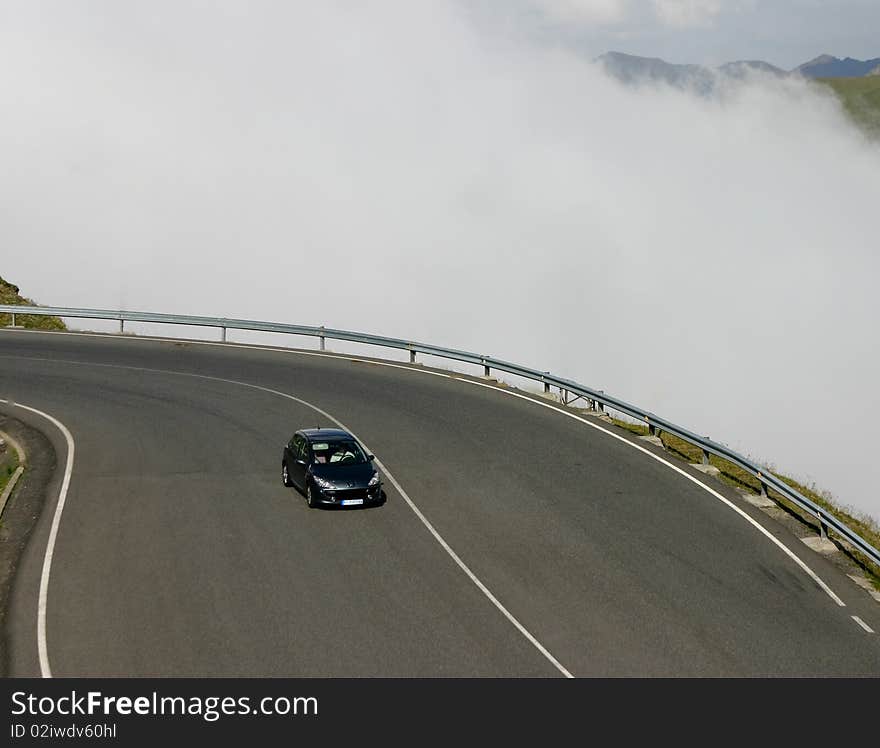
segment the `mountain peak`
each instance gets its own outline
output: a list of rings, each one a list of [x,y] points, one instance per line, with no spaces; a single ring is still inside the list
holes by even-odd
[[[694,64],[673,64],[658,58],[641,57],[620,52],[612,51],[595,58],[594,62],[601,65],[607,74],[626,84],[661,83],[685,90],[693,91],[704,95],[712,93],[720,83],[720,76],[732,79],[744,79],[753,74],[768,74],[782,76],[788,74],[781,69],[766,62],[758,60],[742,60],[725,64],[716,69]]]
[[[665,65],[670,64],[659,58],[653,57],[644,57],[616,51],[609,51],[593,59],[596,62],[605,62],[609,61],[613,62],[617,61],[631,63],[640,62],[661,63]]]
[[[810,78],[827,78],[860,77],[867,75],[880,63],[880,58],[865,61],[848,57],[841,59],[825,54],[799,66],[794,72]]]
[[[685,65],[669,63],[659,58],[648,58],[612,51],[595,58],[595,62],[602,65],[606,73],[625,83],[632,84],[647,82],[659,82],[678,87],[705,92],[712,88],[712,75],[709,70],[698,65]]]
[[[739,60],[722,64],[718,69],[723,73],[737,77],[743,77],[749,73],[757,72],[770,74],[781,77],[786,75],[786,71],[776,66],[761,60]]]
[[[695,64],[674,64],[655,57],[644,57],[616,51],[609,51],[594,59],[594,63],[601,65],[606,73],[624,83],[636,85],[644,83],[658,82],[704,94],[712,93],[723,79],[743,80],[755,74],[763,74],[782,78],[790,74],[812,79],[819,78],[853,78],[880,74],[880,57],[870,60],[860,60],[849,57],[841,59],[825,53],[788,72],[763,60],[741,60],[726,63],[715,69]]]
[[[828,54],[823,54],[799,66],[798,69],[818,65],[832,64],[833,63],[840,62],[840,59]]]

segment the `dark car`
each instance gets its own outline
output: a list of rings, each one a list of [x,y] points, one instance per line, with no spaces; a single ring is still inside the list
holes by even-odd
[[[353,435],[341,429],[318,429],[298,430],[284,448],[282,462],[282,480],[284,485],[296,487],[305,494],[309,507],[322,506],[359,506],[382,503],[385,497],[380,476],[374,464],[374,456],[366,452]]]

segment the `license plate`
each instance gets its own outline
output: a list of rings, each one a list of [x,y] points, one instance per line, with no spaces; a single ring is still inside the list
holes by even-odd
[[[350,499],[341,501],[341,505],[344,506],[362,505],[364,503],[364,499],[361,498],[357,499]]]

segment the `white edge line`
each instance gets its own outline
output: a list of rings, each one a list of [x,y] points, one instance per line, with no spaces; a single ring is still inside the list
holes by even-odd
[[[876,632],[858,616],[852,615],[852,619],[861,627],[868,633],[872,634]]]
[[[782,550],[787,555],[809,576],[841,607],[847,606],[816,573],[790,549],[752,517],[712,488],[664,458],[618,434],[576,414],[564,411],[549,403],[543,403],[529,396],[514,392],[502,387],[446,374],[440,372],[426,371],[407,366],[389,363],[382,363],[378,365],[409,370],[457,380],[476,386],[495,390],[510,396],[520,398],[536,405],[550,409],[564,416],[570,417],[604,433],[656,460],[702,488],[737,513]],[[363,363],[375,363],[364,359]],[[322,355],[309,353],[308,355]]]
[[[418,508],[394,476],[380,460],[376,458],[375,463],[391,482],[414,513],[443,549],[486,597],[531,644],[566,678],[574,678],[573,674],[567,669],[510,612],[462,560]],[[73,440],[68,430],[54,418],[33,408],[16,403],[20,407],[42,415],[61,429],[68,441],[68,463],[48,543],[41,582],[38,612],[38,646],[43,677],[51,677],[46,646],[45,619],[49,575],[55,541],[72,469],[73,457]],[[189,377],[237,385],[289,399],[309,408],[353,435],[366,447],[367,446],[350,428],[327,412],[307,401],[284,392],[260,385],[225,378],[193,373],[111,364],[91,364],[87,362],[72,362],[92,366],[101,366]]]
[[[749,515],[709,486],[666,459],[610,430],[578,415],[502,387],[446,373],[428,370],[420,367],[364,358],[356,355],[299,350],[275,346],[266,346],[255,344],[185,339],[187,343],[219,347],[242,347],[270,352],[338,359],[342,358],[362,363],[399,369],[451,379],[494,390],[530,402],[581,422],[604,433],[660,462],[702,488],[741,516],[785,553],[841,607],[847,606],[813,570],[782,542]],[[110,333],[32,331],[49,335],[58,334],[129,340],[137,340],[137,336],[127,336]],[[180,342],[181,339],[156,336],[142,336],[149,340],[157,341]]]
[[[753,526],[792,560],[840,607],[846,607],[845,603],[813,570],[782,542],[748,514],[712,488],[664,458],[610,430],[573,413],[564,411],[552,405],[502,387],[458,376],[390,362],[368,359],[352,354],[338,354],[297,350],[281,347],[241,343],[230,343],[186,339],[186,343],[222,347],[242,347],[258,350],[337,359],[341,358],[357,362],[399,369],[451,379],[497,391],[510,396],[516,397],[574,419],[602,432],[661,463],[703,489],[734,511]],[[377,459],[379,466],[429,531],[453,559],[491,601],[521,632],[534,645],[567,677],[573,677],[512,615],[492,594],[463,562],[418,509],[399,484]],[[341,426],[339,421],[314,406],[290,395],[256,385],[239,382],[234,383],[265,390],[299,402],[315,410]],[[131,340],[136,338],[104,333],[69,332],[65,334],[89,337],[126,339]],[[180,342],[177,338],[150,336],[149,340]],[[229,382],[235,381],[200,375],[189,375]],[[189,374],[185,372],[167,371],[172,374]],[[56,520],[61,518],[56,509]]]
[[[505,607],[460,558],[412,501],[406,492],[394,477],[380,461],[376,459],[377,464],[389,479],[419,519],[442,547],[462,570],[493,604],[528,641],[567,678],[574,677]]]
[[[377,457],[375,461],[379,469],[383,472],[417,517],[438,543],[474,584],[526,639],[566,678],[574,677],[510,612],[462,560],[419,509],[394,476]],[[345,424],[320,408],[298,397],[264,386],[204,375],[193,375],[198,377],[245,386],[289,399],[310,408],[352,435],[366,447],[368,446]]]
[[[55,544],[73,469],[75,445],[73,437],[65,425],[51,415],[32,407],[16,402],[15,406],[36,414],[46,419],[61,431],[67,443],[67,458],[61,487],[53,518],[43,562],[39,590],[37,620],[37,641],[41,678],[52,678],[48,655],[46,631],[46,617],[49,583]],[[7,403],[9,402],[0,398],[0,402]]]

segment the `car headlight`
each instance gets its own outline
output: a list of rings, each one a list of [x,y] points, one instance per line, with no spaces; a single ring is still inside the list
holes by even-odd
[[[321,477],[312,475],[312,478],[314,482],[319,488],[324,490],[328,489],[332,489],[334,487],[332,482]]]
[[[374,487],[380,485],[380,478],[378,472],[375,472],[368,483],[368,487]]]

